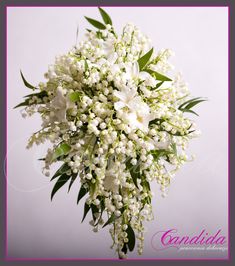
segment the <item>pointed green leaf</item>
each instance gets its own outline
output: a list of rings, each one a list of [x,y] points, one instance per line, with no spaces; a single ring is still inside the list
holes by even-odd
[[[76,36],[76,40],[75,47],[77,46],[78,37],[79,33],[79,25],[77,24]]]
[[[102,30],[106,29],[106,26],[100,22],[98,21],[85,16],[86,20],[92,25],[97,28]]]
[[[61,175],[60,177],[55,184],[52,191],[51,196],[51,200],[52,200],[56,192],[68,181],[71,177],[65,174]]]
[[[99,209],[96,205],[92,204],[91,203],[91,208],[93,220],[95,221],[96,219],[95,214],[98,213],[99,213]]]
[[[192,130],[188,132],[188,134],[192,133],[196,130]]]
[[[96,226],[100,223],[99,222],[101,221],[103,212],[105,209],[104,199],[103,198],[99,198],[100,202],[100,214],[99,218],[96,223],[96,224],[93,225]]]
[[[184,107],[184,109],[188,109],[188,110],[195,106],[196,105],[204,101],[207,101],[204,99],[200,99],[202,100],[199,100],[191,102]]]
[[[114,222],[118,217],[113,213],[112,213],[108,220],[106,222],[103,226],[103,228],[108,225]]]
[[[39,91],[41,92],[29,94],[23,97],[25,98],[30,97],[30,98],[34,96],[39,97],[37,98],[42,98],[48,96],[48,93],[45,91]]]
[[[89,69],[88,64],[86,59],[85,62],[85,72]]]
[[[99,11],[102,17],[105,24],[109,24],[112,25],[112,21],[110,17],[107,13],[107,12],[103,10],[103,9],[99,7]]]
[[[91,206],[86,203],[84,205],[84,214],[82,219],[82,223],[83,222],[85,218],[91,207]]]
[[[124,254],[127,254],[127,244],[125,242],[121,250]]]
[[[81,100],[82,93],[77,91],[76,91],[74,92],[73,92],[69,94],[69,98],[71,102],[76,102]]]
[[[31,99],[26,99],[25,101],[15,106],[14,109],[19,107],[28,106],[29,104],[29,100]]]
[[[171,145],[174,155],[178,156],[177,155],[177,148],[176,143],[172,143],[172,145]]]
[[[144,55],[138,59],[139,70],[142,71],[149,61],[151,57],[153,52],[153,48]]]
[[[158,83],[155,88],[151,88],[151,90],[155,90],[159,88],[164,82],[165,81],[162,81]]]
[[[67,172],[70,168],[67,163],[64,163],[55,173],[52,177],[50,181],[51,181],[57,177]]]
[[[191,113],[198,116],[199,116],[195,111],[187,109],[179,109],[183,112]]]
[[[160,158],[160,157],[170,155],[168,154],[172,154],[172,151],[161,149],[157,150],[151,150],[151,152],[150,152],[156,161],[157,160]]]
[[[160,124],[166,120],[157,118],[152,120],[149,122],[149,125],[155,125]]]
[[[81,199],[88,193],[88,191],[85,187],[84,189],[84,186],[82,185],[79,192],[77,200],[77,205]]]
[[[128,236],[127,236],[129,241],[128,242],[127,244],[130,251],[134,251],[133,250],[135,246],[135,234],[131,226],[129,224],[128,227],[126,231]]]
[[[52,160],[54,160],[63,155],[67,155],[71,149],[71,148],[68,144],[64,143],[61,144],[61,145],[56,148],[52,157]]]
[[[78,174],[77,173],[73,173],[69,184],[68,191],[69,192],[71,188],[71,187],[76,179]]]
[[[150,184],[146,179],[143,184],[144,184],[144,187],[148,190],[146,191],[150,191]]]
[[[132,165],[131,162],[131,158],[129,158],[126,162],[126,166],[127,168],[130,172],[133,182],[138,189],[137,180],[139,178],[141,178],[140,167],[139,162],[137,162],[137,165]]]
[[[27,82],[21,70],[20,73],[25,86],[28,88],[33,89],[33,90],[37,88],[36,87]]]
[[[102,39],[102,32],[101,31],[97,31],[96,34],[97,38]]]
[[[169,131],[166,131],[167,133],[173,136],[184,136],[188,135],[196,130],[191,130],[193,131],[189,131],[188,133],[183,133],[183,134],[179,132],[173,133]]]
[[[193,98],[189,100],[188,100],[180,105],[178,108],[179,109],[183,108],[183,107],[189,103],[190,103],[197,100],[202,99],[201,97],[195,97],[197,98]]]
[[[41,99],[46,96],[48,96],[47,92],[45,91],[41,91],[41,92],[29,94],[23,97],[28,99],[25,99],[25,101],[21,103],[14,107],[14,108],[23,107],[21,106],[26,106],[30,105],[29,101],[31,100],[33,96],[35,96]]]
[[[155,79],[161,81],[172,81],[170,78],[157,72],[150,69],[146,69],[148,70],[144,70],[147,72],[153,76],[154,76]]]

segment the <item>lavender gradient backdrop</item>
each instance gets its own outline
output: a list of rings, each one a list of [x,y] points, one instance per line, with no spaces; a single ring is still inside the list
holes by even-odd
[[[172,182],[169,195],[166,199],[161,198],[159,188],[156,184],[152,184],[152,190],[156,193],[152,203],[156,220],[146,223],[147,230],[143,258],[180,258],[227,257],[227,252],[215,251],[208,252],[190,251],[177,252],[173,249],[156,252],[151,246],[151,238],[155,232],[176,227],[182,235],[199,234],[202,228],[214,234],[219,228],[227,236],[227,220],[228,150],[227,146],[228,125],[227,121],[228,113],[228,11],[227,7],[213,8],[165,8],[161,7],[141,8],[105,8],[112,17],[118,33],[126,22],[133,22],[152,39],[155,49],[172,48],[177,55],[170,61],[182,72],[190,87],[193,96],[206,96],[210,100],[197,108],[200,117],[195,119],[203,135],[190,143],[189,152],[197,155],[195,161],[184,166]],[[79,187],[78,181],[67,195],[67,188],[62,188],[51,203],[50,194],[53,185],[41,172],[42,163],[36,159],[42,157],[47,147],[34,147],[30,150],[26,150],[27,138],[40,127],[40,120],[38,116],[26,120],[22,118],[18,110],[13,110],[14,106],[22,101],[22,97],[28,93],[21,80],[19,70],[22,69],[27,79],[34,84],[44,80],[43,75],[56,55],[65,53],[75,44],[77,23],[79,23],[79,39],[81,39],[88,25],[83,17],[85,15],[95,18],[99,17],[97,8],[20,8],[10,7],[7,11],[8,21],[8,155],[8,257],[51,258],[116,258],[114,251],[110,249],[111,239],[106,228],[97,233],[93,233],[87,219],[82,225],[83,202],[77,207],[76,200]],[[130,258],[139,257],[135,252],[129,254]]]

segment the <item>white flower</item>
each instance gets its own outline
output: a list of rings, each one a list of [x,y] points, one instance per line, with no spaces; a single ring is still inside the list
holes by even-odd
[[[114,64],[118,57],[118,56],[114,49],[114,40],[110,39],[112,40],[105,40],[107,41],[101,40],[99,40],[99,44],[103,52],[103,54],[107,59],[108,61],[111,65]]]
[[[128,122],[128,124],[132,130],[139,129],[143,131],[143,132],[147,132],[148,130],[149,122],[152,120],[151,115],[152,114],[142,114],[138,112],[132,112],[128,114],[127,113],[126,119]]]
[[[116,193],[118,192],[119,185],[117,185],[115,181],[117,177],[117,172],[112,169],[108,170],[107,169],[105,176],[103,184],[105,189],[108,191],[112,191]]]
[[[144,103],[142,99],[138,94],[137,90],[136,89],[132,89],[126,86],[124,87],[123,87],[121,91],[114,91],[114,95],[121,100],[115,103],[114,102],[114,107],[117,111],[125,107],[128,107],[128,110],[123,110],[125,111],[121,112],[123,121],[124,119],[125,120],[132,130],[139,129],[145,132],[149,131],[148,130],[148,126],[150,121],[154,119],[153,115],[150,111],[150,107],[145,103]]]
[[[136,79],[146,80],[147,79],[152,78],[150,74],[144,71],[140,71],[138,62],[137,61],[125,67],[126,73],[126,78],[127,80]]]
[[[156,138],[152,139],[148,139],[150,140],[146,141],[146,145],[148,145],[149,149],[149,150],[160,149],[164,149],[164,150],[169,148],[170,142],[169,138],[168,138],[164,141],[158,141],[158,139]]]
[[[115,90],[113,94],[118,98],[121,100],[119,101],[114,103],[114,107],[116,110],[120,110],[122,108],[126,106],[126,107],[130,107],[130,102],[134,99],[137,94],[137,90],[136,89],[132,89],[127,86],[124,86],[121,91],[119,91]]]
[[[68,96],[66,96],[65,97],[63,88],[59,87],[58,88],[56,92],[56,95],[52,101],[51,102],[51,107],[53,111],[54,109],[54,115],[51,119],[51,122],[57,121],[60,122],[65,122],[67,121],[66,117],[66,113],[67,109],[72,108],[74,107],[74,103],[71,102]]]
[[[137,97],[133,98],[131,102],[129,102],[130,113],[127,116],[128,123],[131,128],[134,129],[139,129],[143,131],[144,132],[148,132],[148,129],[149,123],[152,119],[153,121],[153,115],[151,114],[149,106],[145,103],[142,100],[140,96],[135,96]]]

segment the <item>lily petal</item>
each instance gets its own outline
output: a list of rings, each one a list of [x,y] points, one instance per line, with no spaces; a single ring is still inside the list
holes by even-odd
[[[114,107],[116,110],[120,110],[121,108],[125,107],[125,103],[121,101],[114,103]]]
[[[132,66],[131,70],[133,78],[134,77],[138,77],[139,75],[139,65],[137,61],[133,63]]]
[[[144,71],[142,71],[139,73],[139,77],[141,80],[145,80],[152,77],[150,74]]]

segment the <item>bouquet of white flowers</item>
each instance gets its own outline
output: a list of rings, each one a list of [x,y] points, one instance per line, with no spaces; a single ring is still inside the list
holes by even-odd
[[[50,176],[49,169],[51,164],[55,162],[62,162],[61,166],[51,179],[56,181],[51,194],[51,200],[57,191],[68,182],[69,191],[74,182],[78,177],[81,185],[78,194],[77,203],[86,196],[83,221],[90,210],[92,217],[90,224],[96,233],[100,227],[111,225],[110,232],[114,246],[120,258],[126,257],[127,252],[134,249],[136,240],[138,240],[138,251],[140,255],[143,251],[144,231],[143,221],[153,219],[151,200],[153,196],[150,183],[155,180],[159,183],[161,191],[165,195],[171,179],[182,164],[189,160],[185,152],[189,140],[197,135],[194,122],[186,116],[186,113],[198,115],[191,109],[196,105],[205,100],[201,98],[189,98],[190,94],[186,85],[179,74],[170,79],[166,74],[172,67],[167,61],[172,52],[168,49],[157,52],[151,47],[150,41],[138,28],[131,24],[127,24],[119,36],[115,31],[110,17],[102,8],[98,8],[105,23],[85,17],[96,30],[87,30],[86,39],[74,47],[66,54],[56,58],[55,64],[50,66],[45,78],[49,81],[41,83],[36,87],[28,83],[21,72],[23,83],[34,92],[26,96],[25,101],[15,107],[24,107],[21,114],[25,117],[36,113],[40,114],[42,121],[41,129],[32,135],[29,140],[28,147],[50,140],[53,146],[47,153],[43,159],[45,163],[43,170],[46,176]]]

